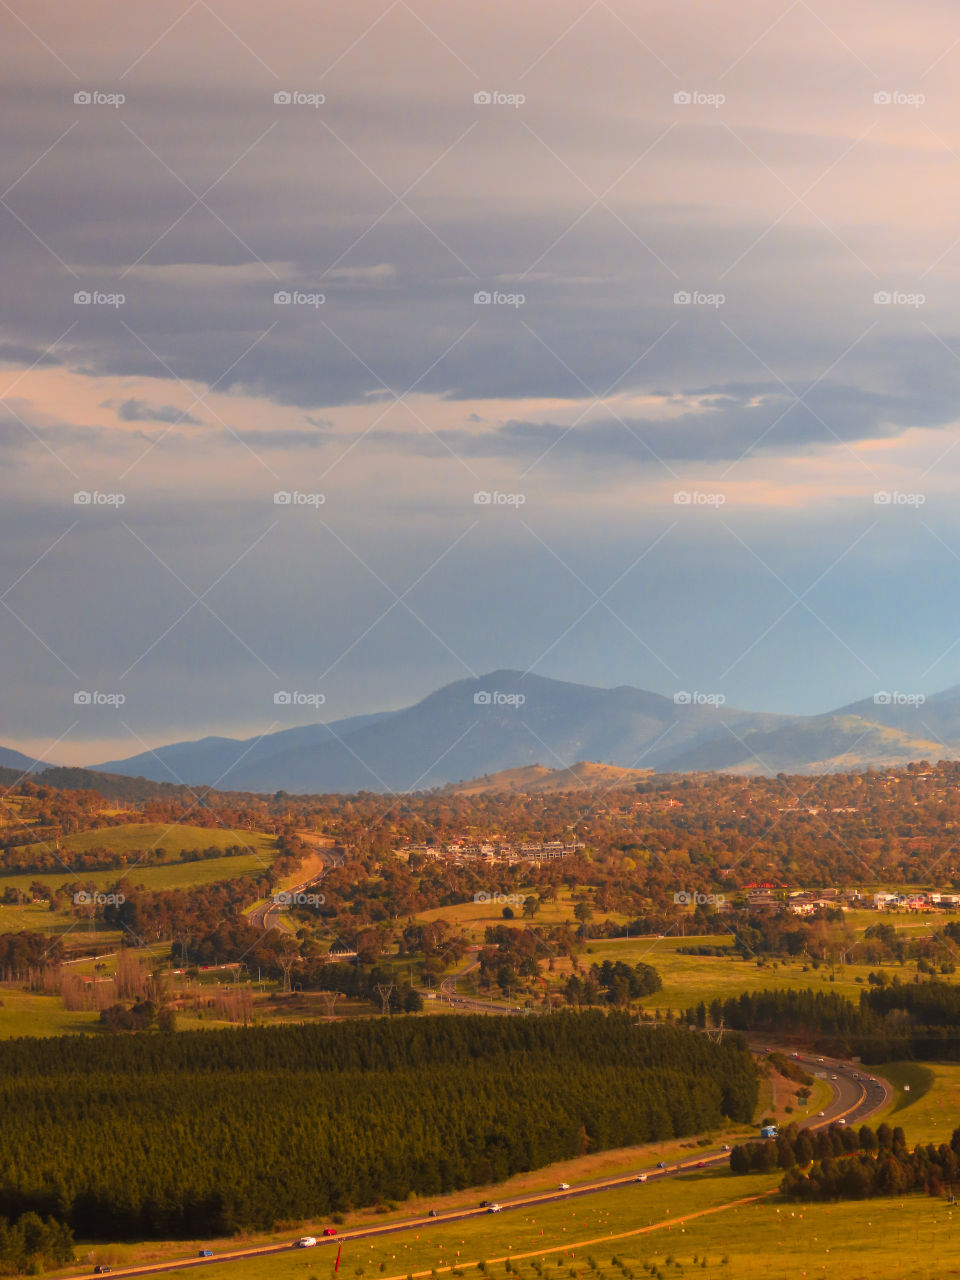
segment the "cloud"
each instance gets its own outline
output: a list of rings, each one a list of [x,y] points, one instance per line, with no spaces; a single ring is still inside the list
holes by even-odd
[[[372,27],[366,5],[330,5],[317,62],[315,5],[288,0],[278,17],[253,0],[232,0],[228,25],[199,4],[161,33],[152,7],[93,0],[91,6],[62,6],[9,29],[7,90],[19,107],[9,129],[0,247],[4,270],[0,466],[17,469],[17,501],[0,516],[0,638],[12,673],[2,705],[10,731],[59,733],[71,722],[73,681],[44,647],[58,651],[89,687],[108,688],[139,655],[128,709],[140,734],[185,737],[242,720],[252,730],[269,724],[275,679],[235,638],[240,635],[291,688],[328,668],[337,715],[402,703],[463,672],[444,644],[485,670],[549,655],[565,678],[655,685],[664,675],[637,637],[682,665],[683,687],[703,688],[796,602],[735,539],[719,540],[717,513],[801,592],[877,517],[870,490],[949,488],[960,381],[954,155],[957,96],[950,5],[920,0],[909,14],[857,0],[830,13],[830,32],[807,5],[789,7],[772,27],[755,6],[650,6],[640,32],[629,3],[533,5],[522,23],[507,0],[489,0],[482,25],[441,0],[386,7]],[[848,702],[863,671],[843,645],[863,651],[891,689],[945,653],[938,684],[958,679],[952,559],[918,517],[955,548],[951,514],[933,494],[927,507],[883,509],[880,527],[811,599],[835,634],[797,607],[737,669],[741,703]],[[733,475],[724,513],[691,509],[609,598],[631,632],[592,600],[632,564],[675,518],[668,473]],[[924,110],[873,103],[877,89],[907,87],[894,68],[923,68]],[[495,488],[529,495],[523,511],[475,507],[472,493]],[[273,491],[299,488],[329,495],[323,509],[273,506]],[[125,491],[125,509],[74,509],[73,492]],[[73,104],[82,88],[124,89],[122,109]],[[326,93],[321,110],[273,103],[282,87]],[[474,104],[476,90],[524,91],[522,109]],[[676,91],[720,88],[723,107],[674,103]],[[123,292],[123,306],[74,305],[75,291]],[[323,305],[274,304],[279,290],[324,294]],[[475,293],[523,293],[523,305],[475,305]],[[725,295],[723,306],[675,305],[681,292]],[[922,305],[874,304],[875,293],[925,294]],[[735,482],[768,496],[738,505]],[[251,673],[264,687],[245,705]]]
[[[102,402],[102,407],[114,409],[119,420],[126,422],[154,422],[172,424],[203,425],[202,420],[172,405],[157,405],[141,400],[130,398],[122,401],[110,400]]]
[[[56,365],[60,363],[56,356],[51,352],[22,343],[9,342],[0,342],[0,365],[16,367],[39,367]]]
[[[451,452],[463,458],[499,458],[528,464],[544,456],[551,466],[620,467],[623,463],[646,468],[662,463],[721,463],[758,455],[802,456],[865,440],[894,438],[915,427],[943,427],[957,423],[960,379],[952,376],[927,384],[920,395],[907,388],[874,391],[838,382],[822,382],[800,403],[777,382],[716,386],[676,395],[680,402],[700,401],[695,409],[662,416],[611,415],[601,405],[571,424],[547,420],[512,419],[484,429],[441,428],[431,433],[380,429],[370,432],[370,439],[389,449],[435,457]],[[483,422],[475,414],[466,421]]]

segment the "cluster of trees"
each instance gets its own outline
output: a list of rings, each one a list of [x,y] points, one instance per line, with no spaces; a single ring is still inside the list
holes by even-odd
[[[851,1127],[834,1124],[826,1128],[813,1131],[800,1128],[794,1123],[779,1131],[777,1138],[740,1144],[733,1147],[730,1157],[731,1172],[740,1175],[755,1172],[769,1172],[776,1169],[788,1170],[840,1157],[861,1150],[877,1151],[880,1138],[866,1125],[858,1131]],[[894,1141],[894,1131],[884,1124],[881,1128],[887,1147]],[[903,1130],[897,1129],[898,1141],[903,1146]]]
[[[632,966],[625,962],[605,960],[601,965],[593,964],[585,978],[572,974],[563,991],[567,1003],[579,1007],[604,1003],[625,1007],[644,996],[652,994],[661,989],[662,981],[655,968],[642,962]]]
[[[123,898],[121,902],[109,901],[99,909],[107,927],[125,929],[131,937],[152,941],[173,936],[175,930],[187,931],[202,938],[215,935],[219,926],[234,920],[242,922],[241,911],[268,894],[272,883],[269,870],[260,873],[196,887],[165,890],[152,890],[138,887],[123,877],[110,888],[107,897]],[[202,961],[208,963],[222,961],[218,956]],[[191,949],[191,958],[198,959],[196,953]],[[234,959],[234,954],[221,959]]]
[[[302,961],[293,968],[290,979],[301,989],[334,992],[374,1004],[378,1009],[382,1007],[380,988],[392,988],[388,1001],[389,1013],[413,1013],[422,1011],[424,1002],[422,996],[410,983],[399,978],[397,971],[384,966],[329,962],[319,957]]]
[[[42,933],[31,931],[21,931],[17,933],[0,934],[0,978],[6,981],[20,980],[31,971],[58,962],[62,958],[63,944],[59,939],[52,940]]]
[[[913,1058],[920,1060],[960,1059],[960,987],[934,979],[922,981],[903,983],[896,977],[861,991],[858,1004],[837,993],[807,989],[760,990],[686,1009],[686,1021],[699,1027],[722,1025],[744,1031],[787,1031],[814,1037],[840,1054],[860,1056],[866,1064]]]
[[[100,1011],[100,1023],[105,1029],[114,1032],[134,1032],[148,1030],[156,1026],[166,1030],[173,1030],[175,1016],[170,1008],[158,1004],[151,1000],[138,997],[129,1006],[119,1002]]]
[[[756,1069],[741,1037],[725,1037],[722,1044],[674,1027],[644,1028],[622,1013],[519,1018],[447,1017],[101,1038],[20,1039],[0,1044],[0,1214],[15,1219],[28,1212],[52,1215],[86,1238],[163,1238],[228,1233],[418,1194],[436,1194],[487,1182],[594,1150],[687,1135],[751,1117],[759,1094]]]
[[[74,1261],[73,1237],[69,1227],[50,1216],[45,1220],[31,1211],[23,1214],[14,1222],[0,1217],[0,1274],[8,1275],[39,1274],[45,1270],[62,1266]]]
[[[919,1145],[908,1151],[903,1128],[882,1124],[875,1130],[865,1125],[858,1130],[833,1125],[814,1134],[791,1125],[772,1140],[733,1147],[729,1164],[733,1173],[768,1172],[778,1168],[785,1171],[780,1191],[790,1199],[813,1200],[859,1199],[875,1196],[901,1194],[921,1190],[936,1196],[960,1183],[960,1129],[953,1131],[950,1143]]]
[[[945,939],[960,940],[957,924],[949,924],[942,930],[919,936],[906,936],[887,920],[880,920],[861,933],[846,927],[843,911],[838,907],[822,909],[802,920],[787,912],[763,913],[746,909],[724,915],[724,928],[734,934],[733,950],[747,961],[760,957],[805,958],[815,967],[819,962],[843,956],[858,963],[903,965],[914,960],[921,972],[953,973],[957,967],[951,957],[954,948],[944,945]]]
[[[719,888],[736,906],[738,889],[773,876],[777,884],[863,883],[865,866],[874,869],[878,882],[920,883],[929,864],[939,859],[943,887],[960,881],[950,855],[960,821],[960,762],[810,778],[736,778],[719,775],[660,775],[605,792],[601,806],[589,792],[460,794],[452,790],[397,798],[365,793],[349,796],[261,796],[144,783],[135,810],[145,821],[198,824],[238,831],[262,829],[280,837],[280,875],[304,852],[293,832],[307,827],[330,834],[347,854],[345,865],[329,873],[322,919],[365,929],[470,900],[477,891],[525,895],[520,913],[530,918],[561,887],[592,886],[578,906],[580,938],[622,934],[626,927],[590,920],[592,911],[617,911],[630,920],[629,932],[667,932],[682,919],[685,932],[708,932],[716,920],[705,906],[691,913],[673,900],[678,888]],[[130,819],[131,813],[103,815],[106,780],[57,770],[63,789],[53,785],[53,771],[15,786],[19,819],[0,831],[0,841],[25,838],[24,820],[50,837]],[[575,855],[542,865],[463,865],[419,855],[394,856],[412,845],[436,846],[457,836],[481,840],[495,831],[505,840],[578,838],[586,846]],[[744,955],[826,955],[836,923],[827,912],[808,921],[740,913],[731,921]],[[871,962],[927,956],[934,944],[885,936],[882,923],[860,942],[858,956]]]

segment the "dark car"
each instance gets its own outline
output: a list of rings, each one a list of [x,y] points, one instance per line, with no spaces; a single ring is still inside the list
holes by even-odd
[[[667,1167],[666,1166],[665,1162],[661,1161],[657,1164],[657,1169],[664,1169]]]
[[[489,1207],[490,1203],[487,1199],[480,1202],[480,1208],[485,1208]]]
[[[213,1256],[213,1251],[209,1249],[201,1249],[198,1253],[198,1257],[209,1257]]]
[[[109,1273],[113,1270],[109,1265],[103,1264],[98,1264],[94,1270],[94,1274],[100,1275]]]
[[[428,1216],[431,1218],[437,1218],[439,1215],[437,1209],[430,1209]]]

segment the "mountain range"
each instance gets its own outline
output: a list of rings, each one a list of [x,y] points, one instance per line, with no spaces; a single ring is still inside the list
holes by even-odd
[[[563,770],[583,761],[662,772],[803,773],[899,764],[918,759],[940,759],[960,749],[960,686],[909,704],[898,694],[880,695],[813,717],[737,710],[693,693],[672,698],[626,686],[604,689],[506,670],[446,685],[412,706],[400,710],[284,730],[252,739],[209,738],[159,747],[155,751],[89,766],[98,771],[163,781],[215,785],[220,789],[291,793],[423,790],[528,766]]]
[[[695,693],[667,697],[627,686],[605,689],[507,670],[449,684],[405,709],[292,728],[247,739],[212,737],[172,744],[126,758],[89,765],[99,773],[240,791],[298,793],[426,790],[478,779],[478,789],[577,786],[587,761],[625,771],[691,772],[716,771],[743,774],[808,773],[899,765],[913,760],[950,758],[960,750],[960,686],[921,700],[881,694],[814,717],[743,711]],[[0,767],[35,772],[47,767],[18,752],[0,747]],[[501,782],[487,780],[505,771],[514,771]]]

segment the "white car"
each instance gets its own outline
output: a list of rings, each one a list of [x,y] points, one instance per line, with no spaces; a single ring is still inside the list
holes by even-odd
[[[499,1203],[495,1203],[490,1205],[486,1212],[493,1214],[501,1212],[501,1206]]]
[[[836,1122],[839,1126],[846,1126],[846,1119],[842,1117],[839,1117]]]
[[[645,1172],[636,1176],[635,1181],[641,1183],[646,1183],[648,1175]]]
[[[558,1190],[565,1191],[570,1189],[570,1184],[566,1182],[561,1182],[558,1186]]]
[[[317,1241],[316,1237],[310,1236],[304,1236],[297,1240],[295,1247],[302,1248],[307,1248],[317,1246]]]

